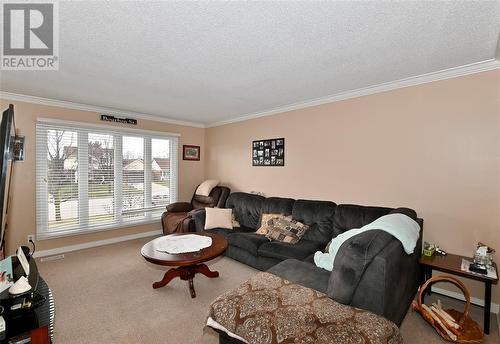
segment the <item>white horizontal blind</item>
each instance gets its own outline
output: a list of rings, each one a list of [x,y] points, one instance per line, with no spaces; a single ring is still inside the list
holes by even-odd
[[[126,225],[159,220],[159,216],[167,204],[177,201],[177,158],[178,140],[176,136],[161,135],[96,128],[64,123],[38,122],[36,127],[37,229],[38,237],[44,238],[119,227]]]

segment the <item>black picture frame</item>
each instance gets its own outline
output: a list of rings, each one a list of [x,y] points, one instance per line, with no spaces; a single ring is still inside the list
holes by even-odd
[[[24,153],[25,137],[23,136],[15,136],[13,144],[13,160],[17,162],[24,162],[24,158],[25,154]]]
[[[252,166],[261,166],[270,167],[281,166],[285,166],[285,138],[276,138],[274,139],[268,139],[258,140],[252,141],[252,157],[251,155],[252,162]]]

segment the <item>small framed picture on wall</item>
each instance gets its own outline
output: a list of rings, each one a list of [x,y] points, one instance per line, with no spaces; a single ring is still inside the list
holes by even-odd
[[[200,146],[188,145],[183,145],[183,160],[198,161],[200,160]]]
[[[13,160],[17,162],[23,162],[25,154],[24,153],[24,147],[25,137],[23,136],[15,136],[14,142],[13,145]]]

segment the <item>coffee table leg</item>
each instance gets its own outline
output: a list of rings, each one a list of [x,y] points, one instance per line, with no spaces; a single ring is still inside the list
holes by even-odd
[[[215,271],[211,271],[206,264],[200,264],[195,267],[195,273],[200,273],[210,278],[215,278],[219,276],[219,272]]]
[[[487,281],[486,283],[485,281],[485,295],[484,316],[484,333],[489,335],[490,331],[490,322],[491,302],[491,286],[492,286],[491,282]]]
[[[206,264],[199,264],[199,265],[184,267],[172,268],[167,271],[164,275],[163,280],[153,283],[153,288],[155,289],[163,287],[169,283],[173,278],[178,277],[183,280],[188,281],[191,298],[196,298],[196,292],[195,292],[193,279],[196,273],[200,273],[210,278],[215,278],[219,276],[219,272],[215,271],[211,271]]]
[[[177,268],[170,268],[164,275],[163,279],[160,281],[153,283],[153,288],[155,289],[163,287],[169,283],[173,278],[182,276],[182,270]]]
[[[196,293],[194,287],[193,278],[190,278],[189,281],[189,286],[191,297],[191,298],[195,298],[196,297]]]

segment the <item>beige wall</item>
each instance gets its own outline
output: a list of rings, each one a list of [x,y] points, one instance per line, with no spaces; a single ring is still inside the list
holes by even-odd
[[[25,244],[27,235],[36,233],[35,180],[35,126],[37,118],[41,117],[68,120],[89,123],[102,124],[97,113],[38,105],[2,99],[0,103],[0,108],[5,109],[9,103],[13,103],[15,107],[15,118],[18,135],[25,135],[25,162],[15,163],[12,183],[10,208],[8,221],[10,229],[7,233],[6,242],[7,254],[12,254],[17,246]],[[139,119],[137,126],[131,126],[133,128],[177,133],[181,135],[179,139],[179,201],[189,201],[195,187],[204,179],[204,147],[202,147],[201,162],[182,161],[182,144],[190,144],[203,146],[205,133],[204,129],[143,120]],[[113,230],[103,232],[39,241],[37,243],[37,250],[42,250],[77,244],[120,236],[161,229],[160,219],[158,223]],[[122,125],[116,124],[109,125],[115,127]]]
[[[477,241],[483,241],[500,250],[500,70],[483,73],[396,90],[208,129],[206,133],[206,177],[219,179],[236,191],[262,191],[268,196],[285,196],[297,198],[332,200],[336,202],[386,206],[406,206],[414,208],[424,220],[425,239],[451,252],[470,256]],[[285,167],[251,167],[251,140],[285,137]],[[484,298],[478,284],[469,283],[474,289],[475,296]],[[494,299],[500,303],[500,287],[494,287]]]
[[[425,221],[425,239],[439,244],[448,251],[470,256],[476,241],[481,240],[500,250],[500,71],[498,70],[343,101],[208,129],[203,129],[139,120],[138,128],[181,133],[180,144],[202,145],[202,162],[179,161],[179,200],[188,200],[195,186],[205,178],[217,178],[236,191],[261,191],[270,196],[332,200],[338,203],[348,203],[413,207]],[[96,113],[14,102],[16,110],[16,122],[19,134],[26,136],[26,162],[15,164],[7,245],[8,253],[26,240],[26,234],[35,233],[35,168],[34,157],[35,123],[37,116],[93,123],[100,123]],[[251,167],[251,140],[275,137],[286,137],[286,167]],[[78,236],[40,241],[36,245],[41,250],[159,229],[160,223]],[[479,283],[469,283],[475,297],[483,297]],[[500,304],[500,287],[493,287],[494,301]],[[10,101],[0,100],[0,108],[5,108]]]

